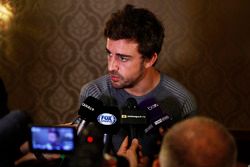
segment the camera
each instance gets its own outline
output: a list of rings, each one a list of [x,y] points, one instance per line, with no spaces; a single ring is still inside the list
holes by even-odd
[[[32,152],[49,153],[61,153],[63,154],[70,153],[74,152],[76,145],[76,131],[75,127],[65,126],[53,126],[35,125],[31,125],[29,128],[29,146]]]

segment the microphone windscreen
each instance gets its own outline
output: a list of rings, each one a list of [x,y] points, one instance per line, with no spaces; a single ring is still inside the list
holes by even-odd
[[[156,128],[157,127],[162,126],[160,127],[166,128],[171,126],[176,122],[181,119],[181,115],[180,114],[181,112],[179,103],[175,98],[169,97],[159,102],[155,99],[153,98],[147,99],[143,101],[139,104],[139,108],[147,112],[148,127],[145,129],[145,133],[147,133]]]
[[[97,114],[101,109],[103,105],[102,101],[95,98],[91,96],[90,96],[88,97],[87,97],[85,101],[81,104],[78,114],[80,115],[81,119],[91,122],[91,121],[95,121],[96,119]]]
[[[126,102],[126,105],[129,110],[132,110],[137,109],[138,105],[137,107],[137,101],[133,98],[128,98]]]
[[[118,108],[113,106],[103,106],[101,110],[102,111],[98,113],[96,119],[97,117],[97,123],[98,121],[99,125],[103,131],[103,133],[110,134],[114,134],[118,132],[120,123],[120,112]]]
[[[138,104],[137,106],[137,101],[133,98],[128,98],[124,107],[122,107],[121,114],[121,124],[134,125],[145,125],[147,123],[146,112],[143,110],[139,109]]]
[[[143,101],[139,104],[139,108],[144,111],[145,111],[147,116],[148,122],[149,123],[151,124],[152,123],[156,120],[164,116],[163,112],[157,101],[153,98],[148,98],[150,99],[147,99]]]
[[[181,120],[182,120],[182,107],[178,100],[176,98],[172,97],[169,97],[159,102],[159,106],[160,106],[163,112],[164,113],[165,113],[171,116],[172,120],[172,124],[173,124]]]

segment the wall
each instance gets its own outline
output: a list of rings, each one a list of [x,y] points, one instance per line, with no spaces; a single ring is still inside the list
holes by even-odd
[[[128,2],[152,10],[163,22],[166,27],[166,39],[157,66],[160,70],[170,75],[187,87],[196,97],[199,108],[199,114],[213,117],[232,129],[250,129],[250,113],[249,109],[250,99],[250,76],[249,72],[250,52],[250,24],[249,20],[250,14],[248,8],[250,1],[244,0],[240,1],[226,0],[219,1],[193,0],[182,0],[178,1],[170,0],[156,0],[152,1],[138,0],[128,0],[124,1],[118,0],[83,0],[20,0],[11,2],[15,9],[15,17],[9,30],[5,35],[5,44],[2,48],[0,59],[0,75],[3,79],[9,93],[9,107],[29,110],[37,123],[51,124],[71,121],[77,115],[79,93],[82,85],[91,80],[106,73],[105,40],[102,33],[104,24],[111,12],[115,11]]]

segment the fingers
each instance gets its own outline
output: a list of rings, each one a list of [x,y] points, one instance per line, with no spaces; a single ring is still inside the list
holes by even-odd
[[[162,127],[160,127],[159,130],[159,134],[162,136],[164,136],[165,132],[165,129]]]
[[[23,143],[20,147],[20,151],[24,154],[28,153],[30,151],[29,148],[29,143],[27,141]]]
[[[128,136],[126,136],[121,145],[117,153],[117,155],[122,155],[126,154],[127,149],[128,145]]]
[[[22,163],[27,161],[34,160],[36,159],[35,155],[32,153],[28,153],[26,154],[14,162],[15,163],[15,167],[16,166]]]
[[[122,147],[126,147],[127,149],[128,145],[128,136],[126,136],[123,141],[121,145]]]
[[[106,153],[104,155],[105,162],[104,160],[104,166],[112,167],[116,167],[117,165],[117,160],[112,156]]]
[[[49,160],[59,159],[61,155],[59,154],[51,154],[47,153],[49,154],[43,154],[46,159]]]
[[[139,142],[138,139],[134,138],[132,141],[132,143],[130,147],[131,150],[136,151],[139,146]]]

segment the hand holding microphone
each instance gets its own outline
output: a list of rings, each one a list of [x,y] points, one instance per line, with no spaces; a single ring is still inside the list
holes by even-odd
[[[123,141],[117,153],[118,156],[122,156],[126,158],[129,161],[130,167],[137,167],[142,161],[142,160],[141,145],[139,144],[139,140],[135,138],[132,141],[130,146],[129,148],[129,144],[128,137],[126,137]],[[139,152],[141,153],[138,153]]]

